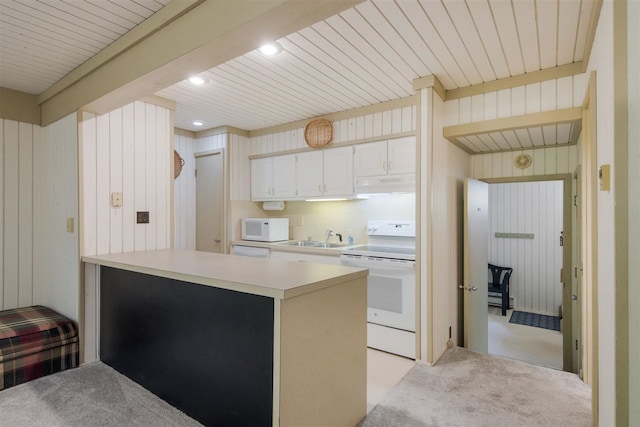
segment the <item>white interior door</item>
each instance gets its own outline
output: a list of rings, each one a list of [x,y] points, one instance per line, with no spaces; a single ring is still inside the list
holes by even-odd
[[[222,235],[224,214],[223,185],[223,156],[221,151],[196,157],[196,251],[223,253]]]
[[[483,182],[467,178],[465,182],[464,201],[464,281],[462,286],[464,306],[464,344],[466,348],[483,353],[488,353],[488,232],[489,226],[488,203],[488,184]]]

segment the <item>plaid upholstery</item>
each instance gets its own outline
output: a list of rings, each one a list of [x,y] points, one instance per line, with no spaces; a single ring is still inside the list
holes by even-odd
[[[34,306],[22,308],[0,311],[0,390],[53,373],[79,366],[79,346],[77,328],[73,321],[44,306]]]

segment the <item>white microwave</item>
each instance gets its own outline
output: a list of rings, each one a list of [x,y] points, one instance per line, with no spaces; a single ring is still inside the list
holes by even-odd
[[[269,242],[289,240],[289,218],[242,218],[242,240],[260,241]]]

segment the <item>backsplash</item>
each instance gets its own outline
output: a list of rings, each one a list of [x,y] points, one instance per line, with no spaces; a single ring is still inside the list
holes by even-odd
[[[349,230],[353,233],[355,244],[366,243],[367,239],[367,232],[366,227],[368,219],[415,219],[415,194],[395,194],[393,195],[378,196],[363,200],[304,202],[306,201],[286,202],[284,210],[276,212],[272,211],[263,213],[265,217],[288,217],[290,221],[290,240],[304,240],[310,237],[314,240],[324,240],[326,230],[331,229],[335,233],[341,233],[346,244]],[[332,237],[330,241],[338,243],[338,237]],[[259,207],[262,203],[256,203]]]

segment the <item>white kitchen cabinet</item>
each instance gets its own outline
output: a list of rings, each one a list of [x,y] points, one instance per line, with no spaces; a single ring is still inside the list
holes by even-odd
[[[416,146],[415,137],[406,137],[404,138],[400,138],[388,140],[387,157],[387,172],[389,175],[402,174],[414,174],[416,169]]]
[[[387,147],[388,145],[386,140],[382,141],[356,145],[355,150],[355,172],[357,177],[361,177],[386,175]]]
[[[347,146],[297,154],[296,170],[297,180],[297,194],[298,198],[349,196],[353,195],[353,150],[352,146]]]
[[[324,165],[323,169],[324,175],[324,196],[347,196],[352,195],[354,190],[353,183],[353,147],[343,147],[324,150]]]
[[[322,197],[324,193],[323,188],[323,151],[311,151],[297,154],[296,164],[297,186],[297,196],[302,198],[307,197]]]
[[[255,159],[251,160],[251,197],[253,201],[270,200],[285,200],[294,198],[296,189],[296,173],[295,162],[296,160],[294,155],[284,155],[265,158]]]
[[[272,250],[271,255],[271,259],[278,260],[285,260],[303,262],[308,262],[322,264],[336,265],[340,265],[340,256],[321,255],[293,252],[286,252],[282,251]]]
[[[411,174],[415,174],[416,149],[415,137],[400,138],[357,145],[355,153],[355,172],[356,178],[390,175]]]

